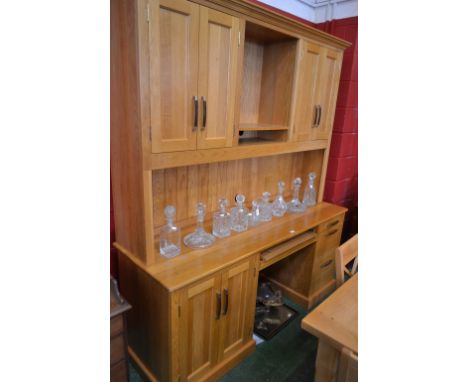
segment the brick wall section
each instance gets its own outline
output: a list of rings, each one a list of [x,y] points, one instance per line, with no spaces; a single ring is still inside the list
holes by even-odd
[[[318,24],[317,28],[353,43],[344,53],[335,117],[332,136],[328,168],[325,187],[324,200],[347,207],[349,211],[346,218],[343,236],[343,241],[357,233],[358,180],[358,17],[352,17]]]

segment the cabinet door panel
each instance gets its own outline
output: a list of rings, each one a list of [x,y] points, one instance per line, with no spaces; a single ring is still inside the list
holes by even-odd
[[[194,131],[194,96],[197,96],[199,11],[199,6],[184,0],[151,0],[150,5],[151,15],[149,24],[150,66],[150,92],[152,139],[152,152],[163,152],[191,150],[196,149],[196,131]]]
[[[342,53],[331,49],[327,49],[323,48],[321,54],[321,58],[318,89],[319,89],[318,103],[321,107],[318,127],[313,129],[314,135],[314,139],[328,139],[333,126],[337,94],[338,90],[341,67],[341,63]]]
[[[199,379],[211,369],[213,368],[217,361],[219,320],[216,318],[217,314],[218,300],[217,292],[219,293],[221,279],[219,275],[186,288],[181,292],[180,347],[180,367],[182,380],[186,380],[190,381]]]
[[[236,83],[238,48],[239,19],[223,13],[201,6],[200,11],[200,40],[199,63],[199,90],[201,106],[201,125],[199,129],[197,147],[202,149],[232,146],[234,115],[234,102]],[[206,99],[206,108],[204,108],[202,96]]]
[[[254,298],[251,292],[257,289],[251,283],[253,279],[253,268],[251,264],[251,259],[230,269],[223,274],[222,288],[223,300],[223,318],[221,331],[220,350],[220,360],[228,357],[237,351],[244,344],[244,340],[250,338],[250,328],[246,324],[251,321],[247,319],[247,315],[249,304],[255,304]]]
[[[295,141],[309,141],[313,139],[315,133],[314,122],[316,117],[318,101],[317,96],[318,75],[320,62],[320,46],[312,43],[303,42],[301,50],[301,60],[299,72],[299,79],[296,103],[294,133]]]

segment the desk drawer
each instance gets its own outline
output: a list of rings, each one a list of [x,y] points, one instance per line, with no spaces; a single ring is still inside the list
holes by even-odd
[[[333,256],[329,256],[328,258],[322,259],[318,259],[314,263],[314,267],[312,275],[312,292],[317,290],[321,288],[335,278],[336,271],[335,270],[335,260]]]
[[[317,230],[319,234],[326,234],[334,232],[337,228],[340,232],[344,221],[344,214],[342,214],[338,216],[323,223],[318,226],[318,230]]]

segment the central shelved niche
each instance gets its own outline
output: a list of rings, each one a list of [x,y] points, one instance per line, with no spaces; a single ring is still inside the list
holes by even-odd
[[[287,141],[290,124],[290,118],[298,39],[289,35],[246,21],[243,66],[243,77],[240,102],[239,133],[238,145]]]
[[[153,171],[152,180],[153,188],[153,213],[154,235],[157,240],[161,225],[165,224],[164,209],[166,205],[174,205],[176,209],[176,224],[182,227],[194,224],[196,205],[199,201],[206,204],[206,228],[211,230],[211,221],[212,213],[218,209],[218,200],[222,197],[228,198],[229,208],[233,207],[236,194],[241,193],[245,195],[247,200],[246,204],[250,208],[252,200],[260,198],[264,191],[271,192],[271,202],[277,193],[277,181],[282,180],[286,183],[285,196],[288,202],[292,193],[292,183],[295,177],[301,177],[303,182],[300,197],[302,197],[308,173],[314,171],[317,175],[315,182],[316,189],[319,189],[324,152],[320,150],[309,151],[245,159],[163,169]]]

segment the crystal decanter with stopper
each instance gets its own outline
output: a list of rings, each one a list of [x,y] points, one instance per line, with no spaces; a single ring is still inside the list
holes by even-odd
[[[196,209],[197,215],[197,226],[194,232],[184,237],[184,244],[189,247],[195,249],[200,248],[204,248],[208,247],[212,245],[216,239],[213,235],[205,231],[203,226],[205,213],[205,206],[203,203],[199,202]]]
[[[181,248],[181,233],[180,228],[176,227],[173,222],[175,214],[175,207],[168,205],[164,211],[166,218],[167,224],[162,227],[160,233],[160,255],[167,258],[171,258],[180,254]]]
[[[249,227],[253,227],[257,226],[260,221],[260,212],[259,203],[257,200],[253,200],[255,201],[252,201],[252,208],[251,212],[248,213],[248,225]]]
[[[270,197],[270,193],[268,192],[263,192],[262,197],[262,201],[261,201],[259,206],[260,212],[260,221],[271,221],[272,219],[272,207],[269,201]]]
[[[285,184],[283,181],[279,181],[278,184],[278,192],[272,205],[272,214],[275,216],[280,217],[284,215],[287,210],[288,207],[283,195],[284,195]]]
[[[297,213],[299,213],[305,211],[305,205],[300,201],[299,196],[301,184],[302,182],[300,177],[297,178],[293,180],[293,196],[292,200],[288,203],[288,212]]]
[[[316,177],[316,175],[314,172],[310,172],[308,176],[308,183],[304,191],[303,202],[303,203],[306,207],[310,207],[315,205],[316,203],[316,191],[314,185],[314,181]]]
[[[236,206],[231,209],[231,223],[232,221],[231,229],[238,232],[246,231],[248,227],[248,216],[249,210],[244,206],[245,198],[244,194],[238,194],[235,199],[236,201]]]
[[[228,202],[225,198],[219,199],[219,210],[213,214],[213,229],[212,234],[220,238],[226,237],[231,234],[231,218],[230,214],[226,210],[227,204],[228,206]]]

